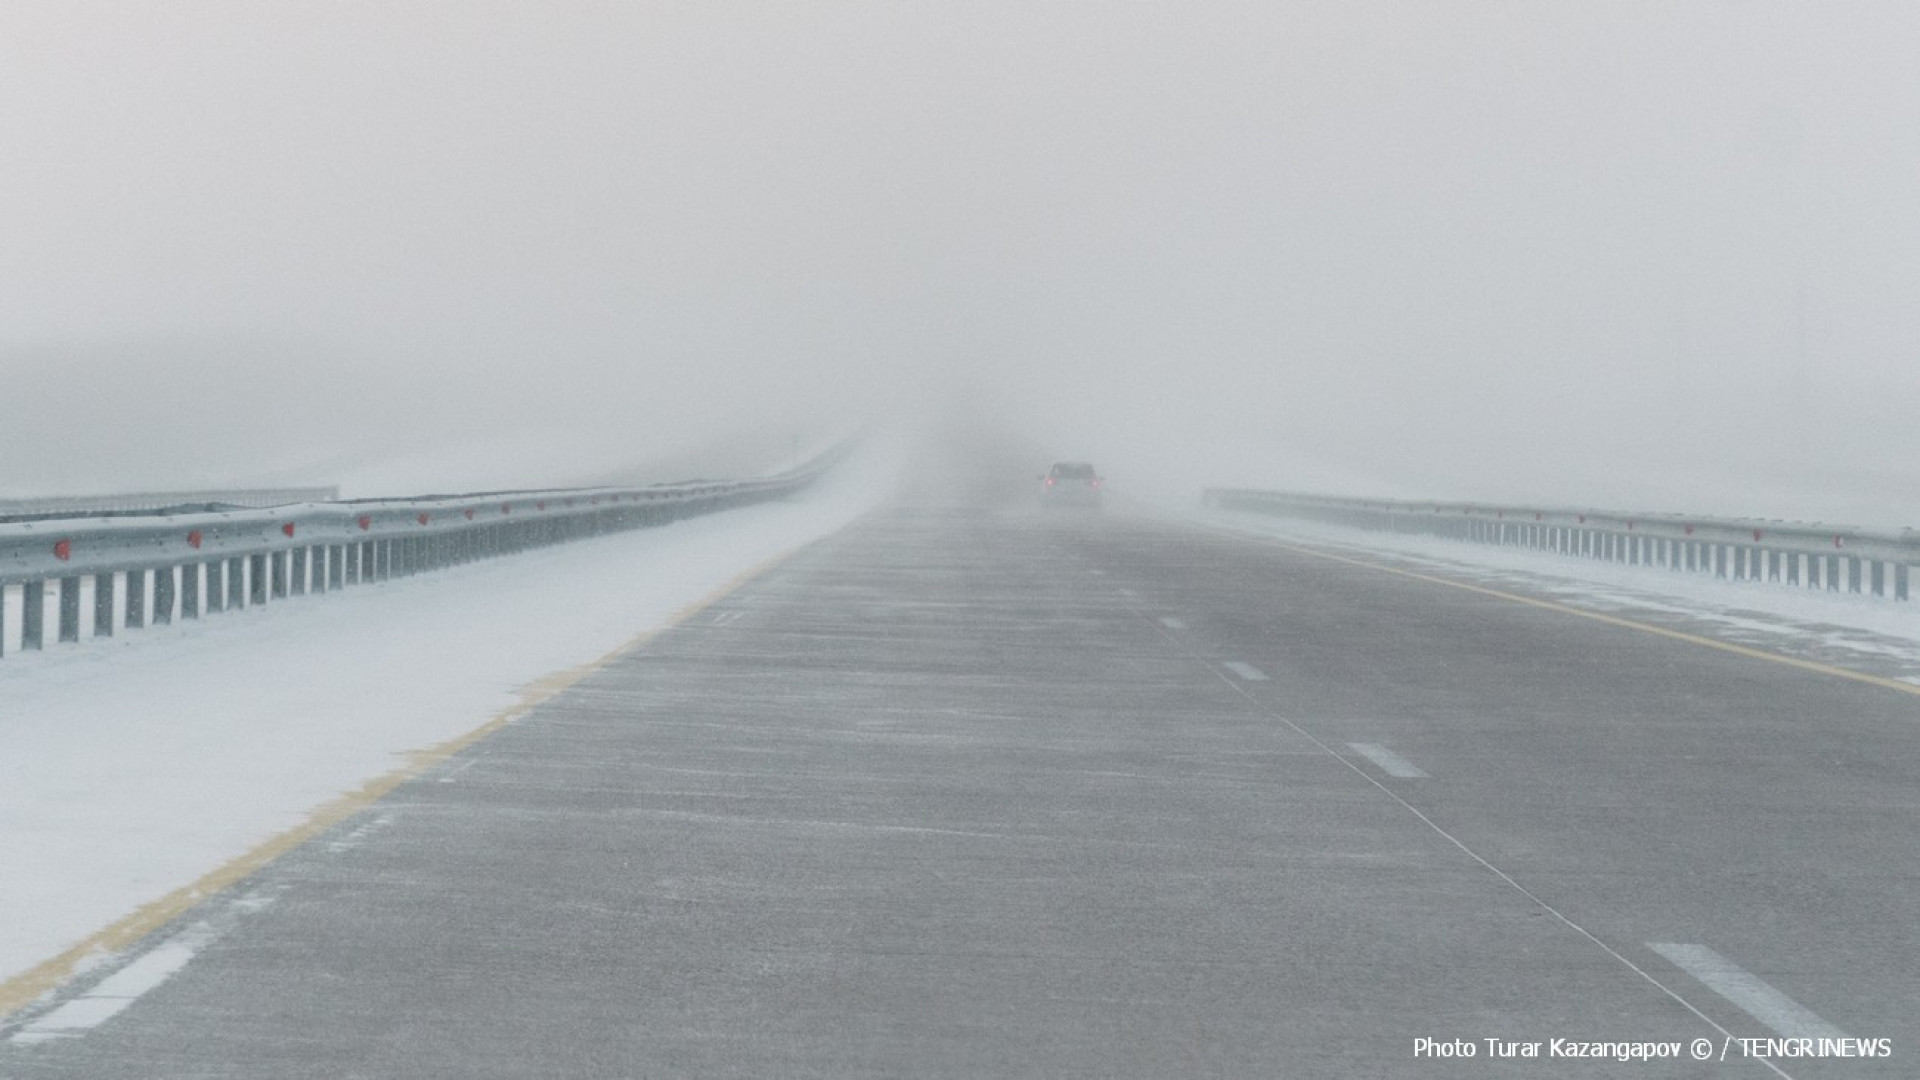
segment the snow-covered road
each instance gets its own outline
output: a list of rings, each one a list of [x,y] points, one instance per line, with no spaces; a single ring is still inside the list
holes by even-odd
[[[7,657],[0,667],[0,985],[78,945],[113,946],[105,928],[294,829],[346,793],[407,766],[417,752],[463,735],[517,709],[546,680],[623,648],[748,572],[846,525],[890,492],[895,469],[885,450],[860,454],[800,498],[484,562],[367,588],[308,598],[41,653]]]

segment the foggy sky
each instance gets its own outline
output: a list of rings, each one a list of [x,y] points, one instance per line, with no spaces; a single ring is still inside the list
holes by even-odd
[[[988,412],[1063,456],[1096,457],[1116,483],[1173,492],[1215,482],[1642,507],[1920,519],[1920,199],[1920,7],[1905,3],[1114,3],[134,4],[0,1],[0,493],[291,480],[437,485],[567,482],[735,434],[764,442],[841,427],[868,413]]]

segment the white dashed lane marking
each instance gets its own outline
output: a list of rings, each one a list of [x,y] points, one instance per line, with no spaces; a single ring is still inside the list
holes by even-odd
[[[1845,1033],[1762,980],[1734,964],[1707,946],[1695,944],[1648,943],[1648,947],[1783,1037],[1842,1039],[1847,1037]]]
[[[10,1042],[23,1045],[79,1036],[114,1016],[185,967],[199,950],[220,935],[210,923],[200,921],[103,980],[89,992],[71,1000],[35,1019],[11,1037]]]
[[[1162,617],[1159,620],[1162,625],[1169,629],[1175,630],[1184,629],[1186,625],[1181,619],[1170,617]]]
[[[1388,775],[1399,778],[1429,778],[1429,775],[1392,751],[1379,744],[1367,743],[1347,743],[1349,747],[1372,762]]]
[[[1251,682],[1268,681],[1268,676],[1253,666],[1244,662],[1236,661],[1224,661],[1222,666],[1243,680]]]

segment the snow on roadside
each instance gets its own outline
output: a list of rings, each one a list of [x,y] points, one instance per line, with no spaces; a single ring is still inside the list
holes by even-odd
[[[606,655],[757,565],[838,530],[891,493],[898,481],[895,452],[864,450],[797,498],[325,595],[0,660],[0,982],[46,960],[148,902],[184,886],[302,821],[318,806],[404,764],[408,753],[469,732],[515,704],[527,683]]]
[[[1634,566],[1542,552],[1431,537],[1376,532],[1253,513],[1184,508],[1179,515],[1211,526],[1396,557],[1400,561],[1441,569],[1485,585],[1523,591],[1587,609],[1701,623],[1726,640],[1785,651],[1920,683],[1920,604],[1817,590],[1780,583],[1732,581],[1652,566]]]

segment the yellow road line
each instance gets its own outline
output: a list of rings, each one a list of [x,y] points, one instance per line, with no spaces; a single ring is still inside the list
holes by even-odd
[[[1213,527],[1214,531],[1245,540],[1254,540],[1280,549],[1492,597],[1656,635],[1746,657],[1784,665],[1829,676],[1872,685],[1920,697],[1920,687],[1913,684],[1795,657],[1555,602],[1335,554],[1327,551],[1297,545],[1256,533],[1246,533],[1229,528]]]
[[[183,887],[150,902],[50,959],[0,982],[0,1021],[43,997],[79,973],[89,959],[119,953],[293,849],[375,803],[407,781],[532,711],[589,675],[640,648],[665,631],[684,622],[792,555],[794,548],[741,573],[704,598],[671,614],[663,625],[636,636],[600,658],[544,676],[518,690],[518,701],[473,730],[435,745],[409,752],[405,765],[319,806],[303,821]]]

